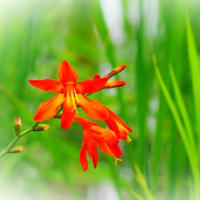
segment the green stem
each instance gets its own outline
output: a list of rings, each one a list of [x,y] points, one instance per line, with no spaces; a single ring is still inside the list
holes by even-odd
[[[17,136],[3,149],[0,153],[0,159],[2,158],[9,153],[9,152],[14,146],[18,141],[18,140],[24,136],[24,135],[28,134],[28,133],[33,131],[34,127],[38,125],[40,123],[39,122],[35,123],[32,127],[27,128],[27,129],[20,133],[21,134]]]

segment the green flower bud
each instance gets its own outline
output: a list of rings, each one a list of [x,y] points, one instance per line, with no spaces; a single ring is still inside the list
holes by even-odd
[[[33,129],[33,131],[47,131],[49,129],[50,125],[46,124],[37,124]]]
[[[16,135],[19,136],[22,131],[22,122],[20,117],[15,117],[14,121],[15,131]]]
[[[24,147],[22,146],[18,146],[20,145],[13,147],[7,152],[10,153],[20,153],[24,151]]]

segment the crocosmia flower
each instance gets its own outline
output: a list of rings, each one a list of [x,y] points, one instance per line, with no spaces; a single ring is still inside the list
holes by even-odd
[[[94,168],[96,168],[97,163],[98,159],[97,146],[99,147],[101,151],[102,151],[110,156],[117,157],[121,157],[122,153],[119,146],[119,139],[116,135],[114,131],[106,129],[96,124],[91,122],[83,117],[78,117],[78,115],[75,119],[80,123],[83,128],[83,142],[82,147],[80,153],[80,161],[84,171],[88,170],[88,163],[86,155],[87,152],[90,158],[91,157],[92,157]]]
[[[89,99],[87,96],[92,93],[99,91],[103,89],[107,89],[124,86],[125,82],[121,80],[108,80],[113,76],[125,69],[126,65],[121,65],[112,70],[112,71],[103,77],[97,74],[91,79],[86,79],[85,81],[77,82],[78,74],[72,66],[67,61],[63,61],[60,65],[58,71],[58,76],[59,80],[48,79],[38,80],[28,80],[32,85],[37,88],[44,91],[50,91],[56,93],[54,97],[46,102],[42,102],[35,113],[34,120],[37,122],[48,120],[56,116],[61,107],[62,108],[61,123],[61,128],[66,129],[70,127],[74,120],[80,123],[83,128],[83,142],[80,154],[80,161],[83,169],[85,172],[88,168],[87,153],[92,158],[95,169],[98,161],[97,146],[102,151],[110,156],[114,157],[116,159],[122,155],[119,145],[120,139],[124,140],[126,139],[130,141],[129,135],[127,134],[133,130],[113,112],[98,101]],[[82,117],[77,116],[77,108],[80,107],[88,117],[94,120],[103,120],[109,129],[107,129]]]
[[[65,129],[69,128],[71,125],[77,112],[77,104],[91,117],[96,120],[103,120],[107,118],[108,114],[107,110],[103,108],[102,104],[99,102],[90,100],[82,94],[88,94],[93,93],[101,89],[105,84],[109,78],[108,77],[90,80],[88,80],[81,82],[75,82],[78,78],[78,74],[70,65],[67,61],[63,61],[58,69],[58,73],[59,81],[51,79],[37,80],[29,80],[30,83],[37,88],[46,91],[51,91],[57,93],[57,95],[48,101],[41,103],[33,119],[37,122],[45,121],[55,116],[58,110],[61,105],[63,106],[63,113],[61,119],[61,128]]]

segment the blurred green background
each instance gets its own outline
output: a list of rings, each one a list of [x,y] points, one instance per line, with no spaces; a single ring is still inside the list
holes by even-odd
[[[127,82],[125,87],[100,92],[91,96],[92,99],[98,99],[117,113],[133,128],[134,133],[130,135],[134,141],[130,143],[122,142],[121,146],[124,153],[122,162],[115,166],[113,160],[99,151],[99,160],[98,167],[94,171],[91,161],[88,172],[83,172],[79,160],[79,153],[82,141],[82,129],[76,122],[69,130],[63,131],[60,127],[59,119],[50,120],[51,127],[48,132],[35,132],[22,139],[19,143],[25,146],[25,153],[10,155],[0,160],[0,199],[6,200],[29,199],[39,200],[64,199],[90,200],[147,199],[198,199],[199,178],[200,170],[199,162],[200,158],[200,71],[199,59],[200,41],[200,23],[199,19],[200,2],[196,0],[69,0],[6,0],[0,0],[0,150],[4,148],[14,136],[13,120],[16,115],[22,117],[24,129],[33,124],[32,118],[40,102],[49,99],[54,94],[40,91],[30,86],[28,79],[57,78],[57,69],[60,62],[65,59],[69,61],[79,73],[79,81],[91,77],[96,73],[106,74],[113,68],[121,64],[126,64],[127,68],[117,77]]]

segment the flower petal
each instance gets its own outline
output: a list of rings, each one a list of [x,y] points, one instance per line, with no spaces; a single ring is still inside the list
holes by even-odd
[[[96,168],[98,160],[98,156],[96,144],[95,140],[93,138],[92,132],[91,132],[87,130],[83,131],[88,133],[84,133],[84,140],[87,141],[87,150],[90,158],[91,157],[92,157],[94,168]]]
[[[63,61],[60,65],[59,69],[58,70],[58,76],[60,80],[62,83],[71,82],[75,82],[78,78],[78,73],[73,68],[67,61]]]
[[[66,100],[64,101],[63,108],[63,113],[61,117],[61,128],[65,130],[66,129],[70,127],[74,120],[74,118],[76,114],[77,110],[76,109],[76,104],[74,95],[73,90],[72,88],[68,88],[67,93]]]
[[[107,109],[103,104],[98,101],[89,99],[80,94],[78,94],[79,104],[83,110],[86,114],[87,115],[91,118],[95,120],[104,120],[108,117],[108,113]]]
[[[51,79],[44,79],[42,80],[29,80],[29,81],[31,84],[32,85],[37,88],[41,90],[46,91],[58,92],[63,88],[62,84],[58,81]]]
[[[96,140],[98,145],[101,150],[102,151],[107,154],[114,157],[119,157],[123,154],[122,153],[119,146],[119,140],[113,131],[111,130],[104,129],[103,127],[97,126],[92,126],[92,130],[94,131],[93,137],[94,135],[95,140]]]
[[[49,119],[55,116],[58,111],[58,109],[64,101],[64,95],[62,94],[57,94],[57,95],[48,101],[41,103],[34,117],[34,120],[38,122],[44,121]]]
[[[96,144],[93,145],[92,155],[93,165],[95,169],[96,169],[98,161],[98,154]]]
[[[87,94],[96,92],[102,89],[108,80],[108,78],[95,78],[97,79],[90,80],[90,79],[80,82],[77,83],[77,88],[78,88],[80,93],[83,94]]]
[[[120,124],[130,132],[132,132],[132,129],[120,118],[113,112],[111,110],[107,108],[108,111],[110,116],[109,117],[109,118],[114,120],[118,123]]]
[[[81,165],[82,165],[83,171],[87,171],[88,167],[88,163],[86,155],[86,148],[85,141],[83,141],[82,147],[80,151],[80,156],[79,157]]]

